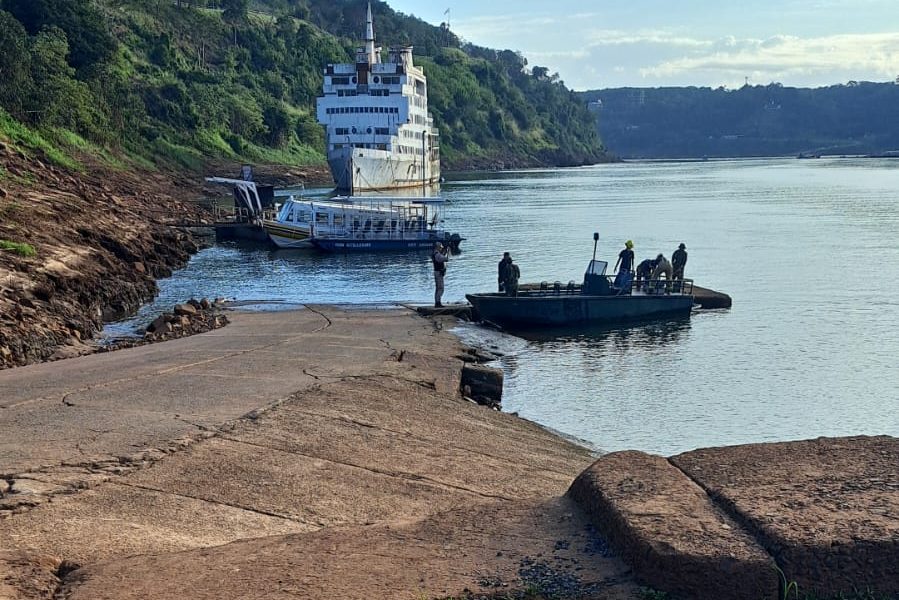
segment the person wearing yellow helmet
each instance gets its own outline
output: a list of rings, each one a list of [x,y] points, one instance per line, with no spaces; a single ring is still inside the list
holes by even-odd
[[[630,240],[625,241],[625,248],[619,253],[615,268],[617,274],[613,285],[620,290],[624,290],[629,287],[632,280],[632,273],[634,265],[635,255],[633,249],[634,243]]]

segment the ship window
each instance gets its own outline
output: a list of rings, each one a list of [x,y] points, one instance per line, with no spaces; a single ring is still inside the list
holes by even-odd
[[[334,214],[333,217],[333,226],[338,227],[343,227],[344,225],[344,215],[342,214]]]
[[[354,75],[351,80],[353,84],[357,83],[357,79]]]
[[[379,128],[375,128],[375,134],[378,135],[389,135],[389,128],[380,127]]]
[[[345,85],[349,83],[349,81],[347,77],[332,77],[332,84],[337,85]]]
[[[316,225],[328,225],[329,221],[329,214],[326,212],[316,212]]]
[[[376,84],[380,82],[379,76],[375,76],[373,80]]]

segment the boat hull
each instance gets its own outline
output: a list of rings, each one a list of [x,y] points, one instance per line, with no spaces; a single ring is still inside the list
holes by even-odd
[[[369,240],[353,239],[355,240],[339,239],[313,238],[312,242],[318,249],[329,252],[386,251],[421,250],[433,248],[435,243],[439,241],[457,247],[459,243],[453,241],[449,238],[435,238],[409,239],[402,239],[398,238],[392,239]]]
[[[386,151],[363,149],[356,149],[351,152],[347,150],[332,152],[329,156],[328,161],[337,190],[351,194],[368,191],[378,191],[427,187],[437,184],[440,178],[440,168],[439,161],[433,161],[423,166],[421,161],[398,157]]]
[[[562,326],[577,324],[611,324],[655,318],[685,316],[690,314],[693,303],[692,295],[637,295],[603,296],[536,294],[523,293],[514,297],[497,294],[471,294],[466,296],[476,312],[478,318],[504,327],[524,329],[528,328]]]
[[[313,248],[314,246],[310,233],[302,228],[286,226],[276,222],[266,221],[263,225],[263,229],[273,244],[280,248],[290,248],[294,249]]]

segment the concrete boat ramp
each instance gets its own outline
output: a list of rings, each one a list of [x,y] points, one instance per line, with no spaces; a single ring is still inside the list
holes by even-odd
[[[0,372],[0,598],[134,599],[215,598],[642,598],[641,585],[669,592],[672,598],[777,598],[785,580],[805,591],[831,593],[869,587],[887,595],[899,590],[899,482],[899,442],[893,438],[853,438],[701,450],[666,459],[635,452],[595,456],[529,422],[466,401],[458,391],[462,367],[473,356],[443,329],[450,321],[423,318],[408,310],[357,311],[312,305],[296,311],[229,314],[232,324],[204,335]]]

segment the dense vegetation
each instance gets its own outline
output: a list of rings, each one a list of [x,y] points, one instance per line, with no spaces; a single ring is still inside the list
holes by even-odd
[[[151,0],[0,0],[0,135],[55,152],[50,159],[66,163],[65,151],[74,148],[118,162],[171,162],[197,169],[209,158],[290,164],[306,164],[323,162],[323,130],[315,121],[315,100],[321,88],[323,64],[350,61],[364,22],[365,0]],[[515,52],[491,50],[464,44],[448,30],[393,11],[385,2],[373,2],[377,36],[385,43],[412,43],[429,79],[432,111],[441,130],[444,159],[451,166],[480,165],[581,164],[602,159],[602,148],[593,121],[580,100],[544,68],[527,69],[526,61]]]
[[[790,88],[775,84],[764,86],[745,86],[736,90],[701,88],[658,88],[654,89],[622,88],[586,92],[581,96],[587,101],[601,101],[601,108],[595,107],[601,134],[610,151],[624,157],[649,157],[653,158],[844,154],[878,154],[899,150],[899,85],[889,83],[851,82],[847,84],[815,89]]]

